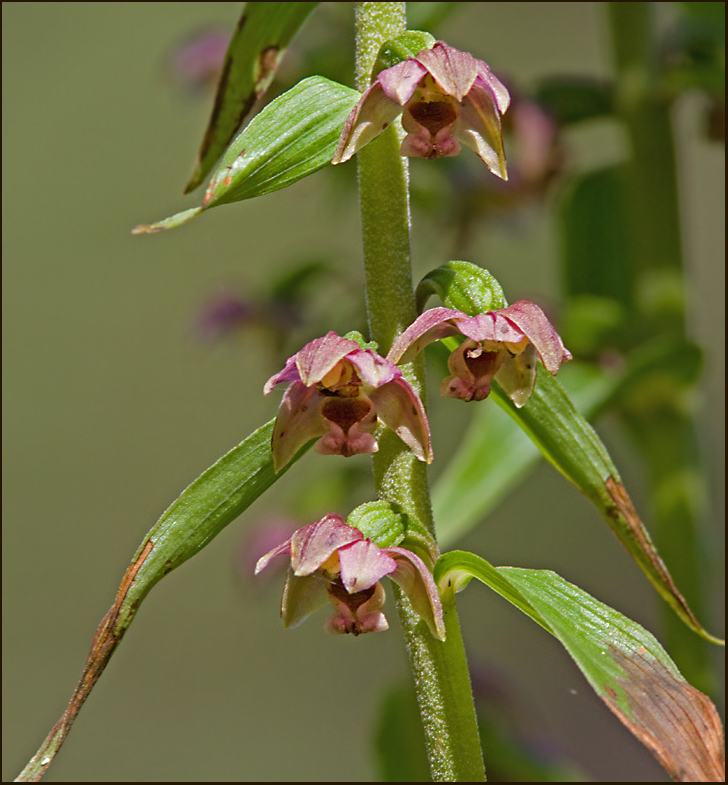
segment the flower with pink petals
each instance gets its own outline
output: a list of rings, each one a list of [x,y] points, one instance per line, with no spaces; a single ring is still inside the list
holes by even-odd
[[[374,82],[364,93],[347,120],[332,161],[333,165],[344,162],[377,136],[401,114],[406,134],[400,151],[403,156],[431,158],[459,155],[462,143],[474,149],[492,172],[506,181],[507,175],[501,128],[501,117],[508,107],[510,99],[507,89],[493,74],[486,63],[438,41],[433,46],[379,73]]]
[[[281,616],[286,627],[296,627],[329,600],[336,613],[326,621],[325,630],[331,634],[359,634],[388,630],[388,622],[381,610],[386,598],[380,579],[387,576],[400,585],[417,613],[426,621],[435,637],[444,641],[445,631],[441,601],[433,578],[425,563],[411,551],[397,547],[379,548],[357,529],[346,524],[341,516],[332,514],[295,532],[292,537],[261,558],[256,565],[255,574],[259,573],[278,555],[288,555],[290,563],[282,598]]]
[[[329,332],[326,336],[310,342],[288,360],[283,370],[269,379],[264,389],[266,395],[279,383],[289,382],[275,424],[272,437],[272,448],[275,470],[279,470],[289,462],[300,448],[313,438],[320,437],[314,448],[321,454],[335,454],[347,457],[362,453],[374,453],[378,447],[373,431],[379,420],[397,433],[418,458],[429,463],[432,459],[429,428],[424,408],[417,394],[395,365],[369,349],[362,349],[356,341]]]
[[[522,407],[529,399],[535,383],[538,357],[552,376],[556,374],[561,364],[571,359],[571,355],[541,309],[529,301],[519,301],[510,306],[471,317],[461,311],[445,308],[436,308],[426,311],[401,334],[390,351],[387,359],[396,363],[409,360],[429,343],[450,336],[460,334],[466,338],[451,354],[448,360],[448,367],[452,375],[444,379],[441,386],[441,395],[467,401],[484,399],[489,395],[492,381],[494,377],[517,407]]]

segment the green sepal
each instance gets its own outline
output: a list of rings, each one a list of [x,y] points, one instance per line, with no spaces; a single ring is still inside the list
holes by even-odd
[[[638,739],[644,743],[673,777],[682,781],[713,781],[721,766],[722,730],[720,719],[711,701],[685,681],[673,662],[654,636],[639,625],[549,570],[534,570],[493,566],[479,556],[463,551],[452,551],[440,557],[433,573],[442,595],[460,590],[473,578],[478,579],[514,605],[558,639],[566,649],[599,697]]]
[[[184,192],[189,193],[200,185],[222,154],[256,101],[261,98],[269,86],[288,45],[308,17],[320,3],[314,2],[247,2],[228,47],[220,76],[211,116],[197,158],[195,170]]]
[[[357,91],[319,76],[314,76],[303,80],[266,106],[233,141],[212,178],[201,206],[156,223],[135,227],[133,234],[151,233],[178,226],[211,207],[257,197],[286,187],[316,172],[330,163],[346,118],[361,96]]]
[[[380,71],[390,68],[404,61],[409,57],[414,57],[424,50],[432,48],[437,39],[429,33],[415,30],[411,30],[383,43],[379,50],[372,72],[372,81]]]
[[[456,309],[468,314],[473,315],[506,307],[507,303],[500,284],[490,272],[469,262],[463,261],[451,261],[427,274],[420,282],[416,291],[417,309],[421,312],[430,296],[437,295],[446,307]]]
[[[362,504],[353,510],[347,518],[347,524],[359,530],[376,545],[383,548],[399,545],[405,539],[407,515],[398,511],[398,506],[384,500],[379,500]]]

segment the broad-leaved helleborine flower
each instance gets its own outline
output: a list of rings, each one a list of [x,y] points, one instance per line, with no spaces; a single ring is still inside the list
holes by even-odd
[[[493,74],[486,63],[438,41],[433,47],[380,72],[373,83],[363,94],[344,126],[332,163],[342,163],[375,138],[401,114],[406,135],[401,146],[400,155],[429,158],[459,155],[462,143],[474,149],[492,172],[505,180],[507,176],[500,118],[508,107],[510,99],[507,89]]]
[[[484,399],[489,395],[492,381],[494,377],[517,407],[525,405],[534,389],[538,357],[547,370],[554,376],[562,363],[571,359],[571,355],[541,309],[532,302],[519,301],[510,306],[471,317],[460,311],[441,307],[426,311],[411,324],[396,340],[388,356],[389,360],[396,363],[409,360],[426,345],[436,340],[459,334],[466,338],[449,356],[448,367],[452,375],[444,379],[441,386],[441,395],[467,401]]]
[[[286,627],[296,627],[312,613],[330,601],[336,613],[326,621],[325,630],[333,634],[361,634],[389,629],[382,610],[386,595],[380,581],[386,575],[400,585],[417,613],[426,621],[435,637],[444,641],[445,629],[441,602],[433,577],[424,562],[412,552],[398,547],[379,548],[357,529],[346,524],[341,516],[332,514],[295,532],[292,537],[261,558],[256,565],[255,574],[259,573],[278,555],[289,554],[290,564],[282,597],[281,616]]]
[[[329,332],[326,336],[310,342],[288,360],[283,370],[269,379],[264,389],[266,395],[279,383],[291,383],[283,397],[272,435],[272,448],[275,470],[278,471],[290,461],[299,449],[311,439],[320,436],[314,448],[319,453],[349,456],[377,451],[378,447],[373,431],[379,420],[398,434],[419,459],[429,463],[432,459],[429,427],[423,406],[416,392],[403,377],[399,368],[371,350],[362,349],[356,341]]]

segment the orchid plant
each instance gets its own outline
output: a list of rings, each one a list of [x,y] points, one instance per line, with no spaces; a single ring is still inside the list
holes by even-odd
[[[285,560],[287,570],[280,613],[285,627],[295,627],[328,603],[334,611],[324,624],[326,633],[357,636],[390,630],[387,614],[397,611],[409,659],[431,777],[435,781],[484,781],[489,762],[483,754],[468,665],[459,626],[456,597],[474,577],[557,638],[610,711],[656,756],[672,778],[682,781],[720,781],[723,776],[722,727],[712,701],[688,681],[653,634],[549,570],[492,566],[483,555],[443,548],[462,516],[446,499],[475,490],[490,482],[485,457],[508,446],[475,421],[469,436],[470,464],[432,499],[427,466],[439,459],[428,421],[424,361],[430,344],[442,344],[449,354],[438,381],[445,406],[502,407],[538,450],[594,504],[690,636],[721,644],[700,623],[659,554],[601,440],[559,380],[562,364],[580,359],[575,345],[570,352],[549,317],[538,304],[521,299],[509,305],[497,279],[474,260],[443,261],[414,286],[411,267],[408,157],[436,160],[458,156],[481,178],[508,182],[504,128],[518,105],[520,126],[533,130],[533,108],[513,100],[506,85],[477,54],[462,52],[426,32],[406,29],[404,2],[356,3],[356,87],[313,75],[305,78],[266,105],[239,132],[239,126],[269,86],[286,48],[318,3],[249,3],[228,46],[212,115],[188,191],[210,178],[200,206],[133,231],[142,234],[175,228],[216,206],[251,199],[290,185],[331,164],[343,168],[356,155],[363,245],[368,337],[354,330],[342,336],[331,330],[301,346],[265,384],[264,395],[285,384],[278,414],[219,460],[187,488],[146,535],[123,578],[115,601],[99,627],[83,675],[65,713],[17,780],[38,781],[64,741],[79,710],[151,588],[169,572],[197,553],[305,456],[311,447],[334,465],[355,455],[370,454],[376,497],[352,510],[325,509],[258,560],[255,574]],[[641,366],[612,383],[602,403],[640,382]],[[626,417],[634,423],[640,415],[636,400],[624,397]],[[513,457],[520,468],[533,460],[531,451]],[[474,498],[466,515],[478,518],[480,501]],[[426,308],[431,296],[439,297],[443,305]]]

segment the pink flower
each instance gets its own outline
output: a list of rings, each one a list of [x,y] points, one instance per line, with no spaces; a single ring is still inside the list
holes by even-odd
[[[349,456],[362,453],[372,453],[379,449],[373,431],[379,419],[388,427],[394,430],[419,459],[429,463],[432,459],[429,428],[424,408],[416,392],[403,377],[398,367],[372,351],[362,349],[357,342],[330,332],[325,336],[310,342],[288,360],[283,370],[269,379],[264,389],[266,395],[280,382],[291,383],[283,397],[272,435],[272,452],[276,472],[286,465],[303,445],[316,436],[321,436],[315,446],[317,453]]]
[[[420,558],[406,549],[395,547],[379,548],[355,528],[347,525],[341,516],[332,514],[295,532],[293,536],[261,558],[256,565],[255,574],[259,573],[278,555],[289,555],[290,563],[282,598],[281,614],[285,627],[296,627],[329,599],[335,611],[325,625],[326,631],[333,634],[361,634],[389,629],[382,610],[386,595],[379,579],[387,575],[401,586],[416,612],[425,619],[435,637],[444,641],[445,630],[441,601],[432,575]]]
[[[448,360],[448,367],[452,375],[444,379],[441,386],[441,395],[468,401],[485,399],[489,394],[492,381],[494,377],[518,408],[524,406],[532,393],[536,377],[536,362],[539,357],[547,370],[554,376],[562,363],[571,359],[571,355],[541,309],[529,301],[519,301],[510,306],[471,317],[462,312],[446,308],[437,308],[426,311],[398,337],[387,358],[396,363],[408,360],[428,344],[436,340],[458,334],[465,336],[465,340],[451,354]]]
[[[383,131],[400,114],[407,134],[401,146],[401,155],[433,158],[459,155],[462,143],[474,149],[492,172],[505,180],[507,176],[501,129],[501,117],[508,107],[510,99],[508,91],[492,73],[486,63],[441,42],[436,42],[433,47],[379,73],[374,82],[364,93],[347,120],[331,163],[336,164],[344,162]]]

